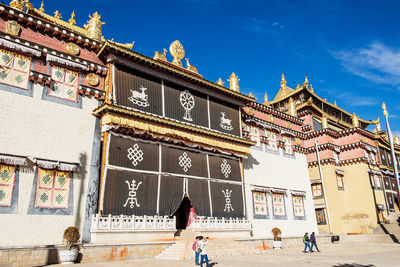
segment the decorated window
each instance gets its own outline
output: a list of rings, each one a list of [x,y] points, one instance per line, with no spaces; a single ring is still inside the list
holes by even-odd
[[[253,191],[253,195],[254,211],[254,215],[257,216],[264,216],[264,217],[268,216],[267,203],[266,194],[265,192],[261,192]]]
[[[343,177],[342,175],[338,174],[336,174],[337,186],[339,190],[344,190]]]
[[[376,175],[374,176],[375,178],[375,184],[377,188],[381,188],[382,187],[381,182],[381,180],[380,176]]]
[[[293,204],[294,216],[295,217],[305,217],[304,206],[304,204],[303,197],[301,196],[292,195]]]
[[[256,143],[255,147],[256,146],[260,147],[261,146],[260,139],[260,133],[259,128],[250,126],[248,126],[248,127],[250,138],[252,141],[256,142]]]
[[[316,216],[317,224],[326,224],[324,209],[316,209],[315,212]]]
[[[16,166],[0,165],[0,206],[6,206],[8,207],[12,205],[12,199],[14,187],[16,172]]]
[[[273,206],[274,216],[286,216],[286,213],[284,199],[284,195],[282,194],[274,193],[272,194]]]
[[[77,102],[78,93],[79,73],[77,72],[71,71],[67,69],[55,66],[52,66],[51,74],[52,82],[51,86],[48,91],[48,95],[51,96],[63,99],[70,101]]]
[[[70,172],[57,171],[38,168],[37,183],[35,206],[37,208],[47,208],[68,209],[70,184],[71,183]]]
[[[313,197],[321,197],[323,195],[322,190],[322,184],[320,183],[316,183],[318,184],[313,184],[312,187],[312,191]]]
[[[276,151],[277,149],[277,136],[275,132],[269,131],[265,131],[265,135],[266,135],[268,139],[267,148],[268,149]]]
[[[333,153],[333,157],[335,161],[336,164],[339,164],[339,157],[338,153],[334,151]]]
[[[23,89],[27,89],[28,87],[29,74],[31,63],[31,58],[12,52],[6,50],[0,49],[0,83],[18,87]]]
[[[284,152],[284,153],[289,154],[293,154],[292,145],[292,141],[290,137],[283,137],[283,141],[285,145]]]

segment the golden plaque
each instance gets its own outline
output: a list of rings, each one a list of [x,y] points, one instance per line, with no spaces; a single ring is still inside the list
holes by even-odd
[[[177,40],[171,44],[169,48],[170,52],[173,57],[173,59],[172,63],[179,66],[182,66],[182,62],[180,61],[184,58],[185,54],[185,51],[182,44]]]
[[[97,86],[99,83],[99,78],[96,74],[92,73],[90,73],[86,75],[86,79],[87,83],[93,86]]]
[[[70,54],[74,55],[78,55],[80,51],[80,50],[79,46],[73,43],[67,43],[65,49],[66,47],[67,52]]]
[[[15,21],[12,20],[8,21],[7,20],[6,27],[6,32],[13,35],[18,36],[20,32],[21,28],[19,24]]]

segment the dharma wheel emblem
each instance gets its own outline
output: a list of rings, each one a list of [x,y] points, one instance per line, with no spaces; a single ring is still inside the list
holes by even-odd
[[[180,103],[185,110],[185,113],[183,119],[187,120],[188,121],[193,121],[192,117],[191,116],[190,111],[194,108],[195,104],[194,98],[192,94],[188,91],[186,90],[180,93]]]
[[[185,51],[181,43],[177,40],[171,44],[169,48],[170,52],[173,57],[173,59],[172,63],[179,66],[182,66],[182,62],[180,61],[184,58],[185,54]]]

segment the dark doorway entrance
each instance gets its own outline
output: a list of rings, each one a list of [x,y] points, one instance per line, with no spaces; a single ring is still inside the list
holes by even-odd
[[[188,197],[185,196],[180,205],[178,209],[175,213],[174,216],[176,216],[176,228],[179,229],[186,229],[187,223],[188,225],[188,220],[190,212],[190,208],[192,207],[191,203]]]

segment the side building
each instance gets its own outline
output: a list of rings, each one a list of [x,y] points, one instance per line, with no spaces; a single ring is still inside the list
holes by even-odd
[[[378,223],[385,215],[384,210],[387,210],[384,193],[380,184],[382,179],[377,156],[378,152],[374,133],[365,129],[370,125],[377,122],[360,119],[355,113],[351,114],[337,106],[336,102],[331,103],[317,95],[306,77],[305,82],[294,89],[288,87],[284,76],[282,74],[281,87],[275,98],[269,105],[289,114],[303,119],[304,146],[307,150],[307,158],[317,221],[321,233],[346,234],[368,234],[380,230]]]
[[[242,116],[245,127],[244,135],[256,143],[250,150],[250,154],[244,161],[244,168],[246,204],[248,218],[252,223],[254,237],[272,237],[271,230],[276,227],[280,229],[283,237],[298,237],[303,236],[305,232],[318,232],[307,164],[306,151],[302,146],[303,135],[302,130],[303,120],[269,107],[267,100],[262,104],[254,102],[248,104]]]
[[[91,208],[86,203],[90,187],[95,193],[96,186],[89,186],[98,179],[100,158],[100,141],[99,120],[90,113],[104,100],[104,80],[107,70],[96,54],[101,45],[101,41],[91,35],[85,30],[74,25],[73,16],[69,23],[48,15],[30,5],[25,6],[21,1],[12,1],[10,5],[0,4],[0,97],[1,108],[0,119],[3,126],[0,130],[1,141],[0,150],[0,246],[4,249],[11,246],[26,247],[61,244],[64,230],[70,226],[75,226],[89,233],[89,226],[86,214]],[[94,24],[98,17],[94,16],[88,23]]]

